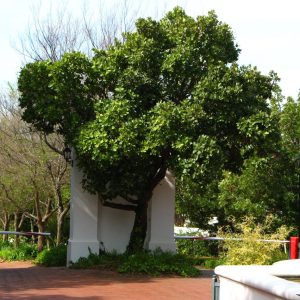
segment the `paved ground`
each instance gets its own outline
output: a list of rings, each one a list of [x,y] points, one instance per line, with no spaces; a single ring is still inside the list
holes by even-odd
[[[103,300],[120,299],[135,300],[187,300],[191,299],[196,300],[211,300],[211,271],[206,272],[199,278],[164,278],[136,277],[120,275],[112,272],[105,272],[98,270],[75,270],[63,268],[46,268],[34,266],[27,262],[7,263],[2,262],[0,265],[0,299],[39,299],[43,300],[47,299],[64,300],[70,299]]]

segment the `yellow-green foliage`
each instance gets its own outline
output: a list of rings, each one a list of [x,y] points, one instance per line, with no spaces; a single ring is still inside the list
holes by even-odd
[[[286,259],[286,256],[283,251],[283,243],[263,242],[258,240],[285,240],[292,229],[285,226],[278,227],[274,232],[270,233],[271,226],[274,220],[274,216],[271,215],[266,217],[265,221],[260,224],[256,224],[254,217],[245,217],[241,223],[235,225],[237,234],[232,232],[227,228],[219,229],[218,236],[226,238],[223,245],[223,249],[224,263],[231,265],[252,265],[256,264],[261,265],[266,264],[270,264],[277,260]]]

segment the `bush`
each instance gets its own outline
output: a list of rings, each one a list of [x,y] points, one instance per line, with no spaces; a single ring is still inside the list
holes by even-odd
[[[194,257],[200,257],[207,256],[205,257],[216,256],[218,253],[218,241],[207,241],[201,240],[181,239],[177,239],[176,243],[178,252],[180,254],[186,255]]]
[[[271,264],[276,261],[286,258],[288,256],[282,252],[282,243],[267,243],[258,240],[285,240],[291,230],[285,226],[279,227],[275,232],[271,233],[269,231],[271,227],[273,216],[267,216],[264,223],[256,224],[254,217],[245,217],[243,221],[238,224],[234,224],[238,231],[238,233],[233,233],[227,228],[219,230],[218,235],[227,239],[223,242],[223,254],[221,258],[223,259],[225,264],[234,265],[251,265],[256,264],[260,265],[267,264]]]
[[[34,260],[37,255],[37,249],[36,245],[29,244],[24,242],[19,245],[18,248],[14,248],[13,244],[7,243],[1,243],[0,246],[0,258],[4,260],[10,261],[27,260]]]
[[[113,270],[116,270],[121,273],[138,274],[144,274],[154,276],[168,274],[172,274],[187,277],[194,277],[199,275],[200,271],[193,266],[194,261],[181,254],[176,254],[168,253],[158,250],[153,252],[143,252],[132,255],[128,255],[124,254],[122,255],[114,253],[102,253],[98,255],[91,253],[88,258],[80,258],[77,263],[72,264],[71,268],[101,268]]]
[[[208,258],[204,260],[203,264],[200,264],[205,268],[210,269],[214,269],[216,267],[220,265],[223,265],[224,264],[224,260],[221,258]]]
[[[194,261],[194,265],[202,266],[203,268],[212,269],[218,265],[222,264],[222,260],[217,258],[218,254],[219,245],[219,241],[203,240],[181,239],[177,239],[176,241],[178,253],[188,257]],[[186,235],[196,235],[193,233],[187,233]]]
[[[125,255],[118,254],[115,252],[110,253],[102,252],[98,255],[90,251],[90,253],[88,257],[82,257],[75,263],[71,263],[71,268],[79,269],[92,268],[99,268],[107,270],[115,270],[123,263],[125,259]]]
[[[48,249],[45,249],[36,256],[35,262],[36,264],[41,265],[48,267],[61,266],[66,266],[67,258],[67,246],[63,245],[62,245]]]
[[[127,259],[117,270],[121,273],[129,273],[134,274],[139,273],[157,276],[161,274],[171,274],[178,275],[186,277],[194,277],[199,275],[200,271],[193,266],[193,260],[189,259],[182,255],[169,253],[167,252],[156,251],[151,253],[142,252],[137,254],[128,256]]]

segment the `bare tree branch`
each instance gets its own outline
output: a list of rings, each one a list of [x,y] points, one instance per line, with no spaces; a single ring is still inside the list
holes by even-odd
[[[85,4],[82,10],[82,16],[76,17],[68,13],[66,1],[62,1],[61,4],[55,11],[51,8],[46,17],[43,17],[41,13],[41,7],[35,6],[32,10],[32,21],[28,25],[27,29],[20,37],[18,42],[14,47],[23,57],[25,62],[46,60],[57,61],[67,52],[78,51],[84,52],[89,56],[93,55],[93,48],[100,49],[104,49],[114,44],[116,38],[123,40],[123,33],[134,30],[134,22],[140,10],[143,1],[141,1],[139,6],[133,6],[130,0],[123,0],[117,3],[111,4],[100,0],[98,8],[90,8]]]
[[[58,149],[59,148],[57,148],[52,144],[48,141],[47,135],[44,132],[42,136],[44,140],[44,141],[49,148],[55,152],[61,155],[62,157],[63,155],[63,151]]]

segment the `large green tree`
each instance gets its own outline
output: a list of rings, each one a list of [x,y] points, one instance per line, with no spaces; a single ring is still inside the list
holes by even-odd
[[[200,176],[199,172],[193,172],[194,176],[182,174],[177,182],[177,213],[188,219],[195,225],[204,228],[211,228],[208,222],[212,217],[217,216],[221,226],[227,223],[228,215],[237,217],[253,213],[262,215],[262,210],[268,206],[268,196],[276,194],[274,187],[283,187],[278,185],[279,178],[270,185],[270,181],[283,172],[278,166],[280,160],[281,168],[285,160],[281,159],[280,150],[281,145],[280,141],[279,118],[278,113],[268,103],[276,102],[271,93],[267,99],[266,94],[260,94],[261,100],[252,96],[262,93],[265,85],[258,81],[255,72],[249,68],[242,67],[238,69],[233,65],[227,75],[218,72],[218,76],[209,77],[205,87],[208,92],[203,96],[204,100],[202,107],[204,107],[210,123],[205,130],[209,130],[217,139],[219,145],[223,145],[223,155],[225,159],[221,165],[217,161],[214,166],[210,166],[211,177],[206,171],[204,178]],[[247,168],[252,166],[248,161],[255,159],[259,161],[265,159],[269,162],[277,162],[277,168],[272,176],[268,177],[267,170],[263,177],[260,173],[263,168]],[[260,186],[270,190],[269,195],[264,195],[264,199],[256,197],[262,190],[258,191],[258,185],[253,185],[254,181],[260,182]],[[273,86],[272,90],[276,91],[276,74],[271,73],[269,79]],[[260,212],[256,211],[254,207],[250,208],[250,204],[246,201],[253,203],[262,203]],[[279,204],[282,194],[278,194],[276,198],[278,206],[278,211],[282,209]],[[243,81],[252,77],[253,83]],[[248,198],[250,192],[252,196],[251,202]],[[268,160],[268,156],[277,158]],[[246,182],[247,187],[248,195],[245,189]],[[262,178],[270,180],[264,182]],[[235,183],[231,181],[234,177]]]
[[[229,172],[225,172],[223,178],[219,184],[219,192],[217,202],[221,210],[223,210],[228,222],[230,219],[230,215],[234,217],[236,221],[242,221],[245,215],[249,215],[254,216],[257,222],[263,222],[266,216],[272,214],[274,217],[272,230],[283,224],[293,226],[296,224],[297,208],[295,198],[293,191],[293,179],[291,162],[285,156],[278,152],[278,155],[275,154],[263,157],[259,157],[255,156],[245,160],[244,165],[240,174],[236,174]]]
[[[26,65],[21,71],[18,83],[21,94],[20,105],[24,110],[23,119],[48,134],[57,132],[65,137],[65,141],[75,148],[78,166],[84,171],[83,187],[96,194],[105,206],[135,211],[135,221],[127,251],[142,250],[147,228],[147,209],[153,190],[170,168],[176,178],[194,178],[202,188],[223,169],[236,170],[241,166],[243,157],[248,156],[254,151],[262,151],[263,142],[274,137],[268,132],[266,119],[270,111],[267,100],[271,98],[274,77],[262,75],[253,67],[240,67],[235,63],[239,52],[229,26],[219,21],[213,12],[195,19],[188,16],[182,9],[177,7],[159,21],[140,19],[136,22],[136,32],[125,34],[122,42],[116,41],[115,45],[105,50],[96,50],[92,60],[79,53],[66,54],[57,62],[42,61]],[[128,202],[124,205],[113,200],[118,196]],[[260,124],[258,132],[253,125],[258,118]]]
[[[205,190],[200,190],[200,185],[190,180],[180,183],[178,196],[178,212],[191,219],[197,225],[205,228],[209,217],[218,216],[220,225],[231,223],[232,217],[237,221],[242,221],[245,215],[253,215],[258,222],[263,222],[267,214],[271,214],[275,217],[273,221],[273,229],[282,224],[287,224],[299,228],[299,127],[300,115],[299,102],[289,97],[282,107],[280,107],[281,97],[276,96],[272,101],[272,112],[264,122],[258,118],[254,122],[249,119],[248,125],[251,124],[252,132],[259,132],[262,121],[267,127],[261,133],[268,133],[271,138],[264,141],[260,139],[262,151],[254,151],[249,157],[245,157],[242,167],[237,172],[225,171],[217,178],[205,186]]]

